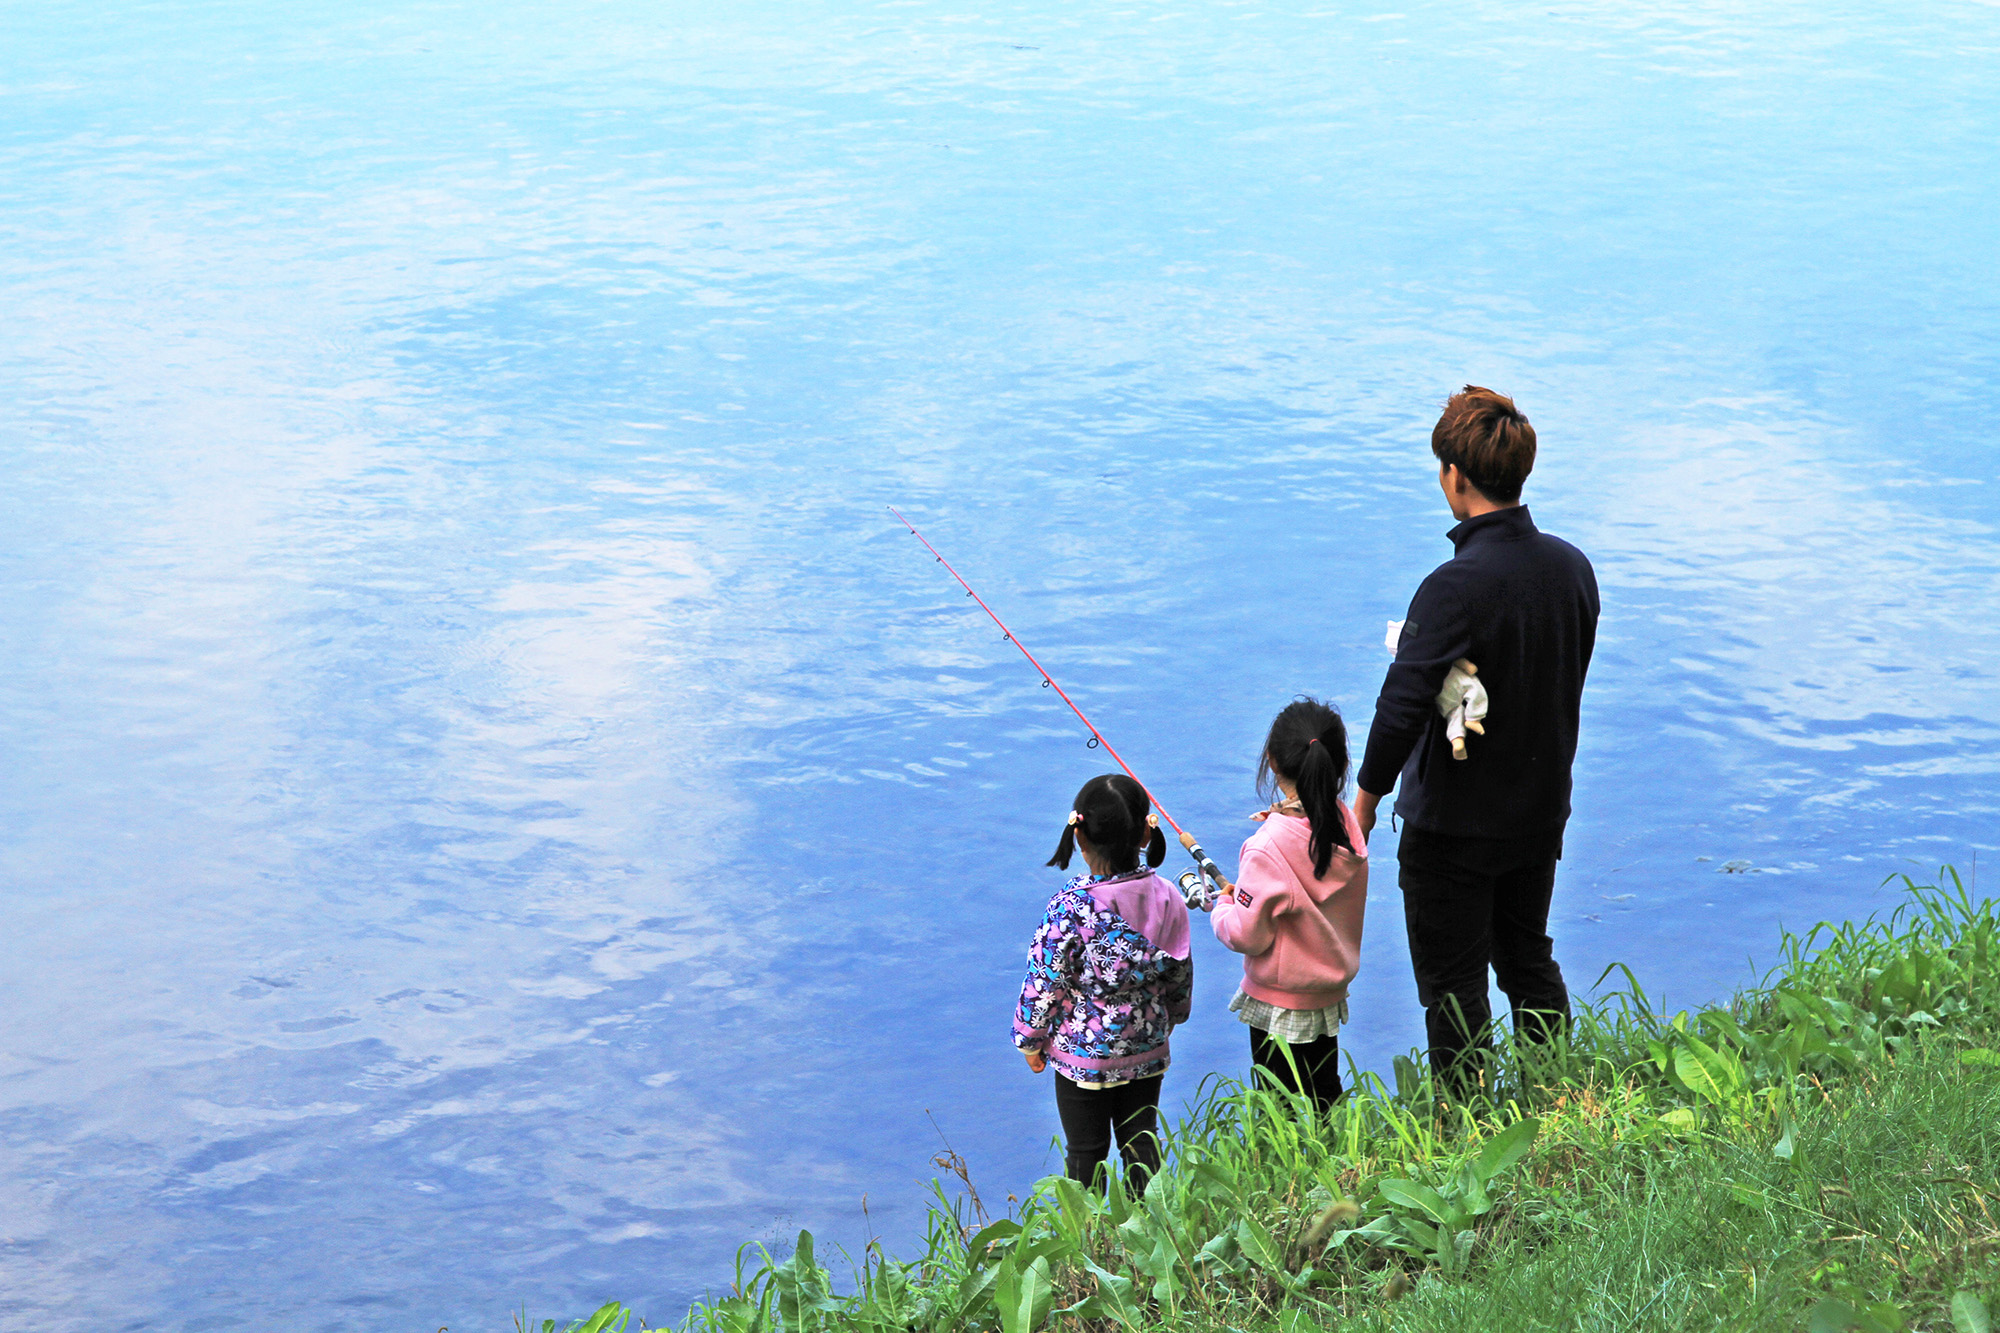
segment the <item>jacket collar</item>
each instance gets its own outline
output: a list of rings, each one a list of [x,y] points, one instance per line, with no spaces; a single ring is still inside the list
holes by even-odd
[[[1526,505],[1518,505],[1469,518],[1453,527],[1447,535],[1459,552],[1470,545],[1521,539],[1538,532]]]

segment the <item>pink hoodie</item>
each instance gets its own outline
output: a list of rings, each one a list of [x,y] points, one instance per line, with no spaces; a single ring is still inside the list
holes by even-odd
[[[1310,828],[1305,818],[1273,813],[1243,845],[1235,901],[1225,898],[1212,909],[1216,937],[1231,950],[1246,955],[1242,990],[1251,997],[1285,1009],[1308,1010],[1324,1008],[1341,1001],[1358,967],[1368,875],[1365,847],[1357,821],[1344,804],[1340,807],[1350,842],[1361,854],[1335,848],[1325,878],[1315,878],[1309,850]]]

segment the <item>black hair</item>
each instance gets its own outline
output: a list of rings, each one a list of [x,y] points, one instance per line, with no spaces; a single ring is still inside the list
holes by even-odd
[[[1316,876],[1325,876],[1335,849],[1354,851],[1340,803],[1348,778],[1349,756],[1345,726],[1337,710],[1309,696],[1300,696],[1278,713],[1271,727],[1257,773],[1258,791],[1268,799],[1273,796],[1273,774],[1293,785],[1311,829],[1309,848]]]
[[[1144,787],[1127,775],[1114,773],[1091,778],[1078,792],[1071,806],[1079,821],[1066,823],[1054,855],[1046,864],[1067,870],[1074,852],[1079,832],[1115,875],[1137,870],[1142,847],[1149,867],[1158,867],[1166,853],[1165,836],[1157,826],[1148,828],[1147,819],[1152,803]]]

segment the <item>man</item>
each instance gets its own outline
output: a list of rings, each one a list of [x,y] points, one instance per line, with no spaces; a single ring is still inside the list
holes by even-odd
[[[1546,924],[1570,801],[1581,694],[1594,643],[1600,596],[1590,563],[1575,547],[1539,531],[1518,499],[1536,455],[1536,432],[1511,399],[1484,387],[1469,386],[1449,399],[1431,437],[1445,499],[1458,524],[1448,534],[1457,554],[1427,577],[1415,594],[1380,694],[1358,779],[1357,815],[1365,836],[1375,826],[1378,802],[1402,780],[1394,810],[1404,820],[1398,863],[1409,941],[1433,1068],[1462,1092],[1475,1082],[1481,1060],[1467,1058],[1490,1021],[1487,967],[1510,1000],[1516,1034],[1542,1040],[1565,1027],[1569,998]],[[1483,734],[1466,737],[1467,757],[1456,761],[1434,701],[1455,661],[1471,660],[1491,700]]]

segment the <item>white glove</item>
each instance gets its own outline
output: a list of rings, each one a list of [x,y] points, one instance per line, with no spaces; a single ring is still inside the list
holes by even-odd
[[[1483,719],[1488,715],[1489,699],[1483,683],[1478,679],[1476,665],[1462,657],[1456,661],[1436,699],[1436,706],[1447,723],[1447,735],[1455,759],[1466,759],[1465,735],[1468,730],[1484,735]]]
[[[1454,759],[1466,759],[1465,736],[1468,731],[1484,735],[1483,719],[1488,715],[1489,701],[1484,685],[1477,678],[1477,668],[1470,660],[1461,658],[1456,661],[1435,701],[1440,714],[1447,721],[1447,737],[1451,744]],[[1404,621],[1388,621],[1385,645],[1393,657],[1398,649]]]

